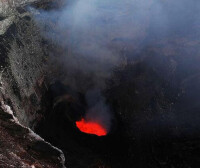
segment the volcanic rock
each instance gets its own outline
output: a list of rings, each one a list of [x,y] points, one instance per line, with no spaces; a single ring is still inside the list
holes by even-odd
[[[0,153],[0,167],[10,168],[11,167],[24,167],[37,168],[42,167],[57,168],[64,167],[65,158],[62,152],[41,138],[30,129],[28,127],[34,129],[34,124],[40,120],[42,116],[39,112],[41,109],[41,100],[42,94],[46,88],[44,82],[46,51],[45,43],[40,35],[39,30],[33,21],[30,13],[26,9],[29,4],[36,3],[38,6],[40,1],[32,0],[15,0],[17,1],[10,0],[6,1],[2,0],[0,2],[0,90],[1,94],[0,125],[1,142]],[[44,1],[40,4],[46,3],[48,1]]]
[[[54,147],[50,144],[46,142],[40,137],[28,128],[21,125],[18,121],[16,117],[14,117],[11,108],[2,101],[1,100],[0,117],[0,134],[1,138],[0,157],[0,166],[7,168],[13,167],[40,168],[44,167],[51,168],[59,168],[64,167],[64,161],[65,161],[63,153],[58,149]]]

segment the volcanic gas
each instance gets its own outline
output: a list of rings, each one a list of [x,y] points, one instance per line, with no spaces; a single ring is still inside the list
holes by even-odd
[[[86,121],[83,117],[80,121],[76,121],[76,125],[80,131],[88,134],[94,134],[98,136],[105,136],[107,134],[107,130],[100,124],[96,122],[92,121]]]

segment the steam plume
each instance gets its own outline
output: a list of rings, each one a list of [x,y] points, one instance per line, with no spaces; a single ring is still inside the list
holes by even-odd
[[[166,1],[158,0],[74,0],[68,0],[62,9],[50,11],[39,11],[40,13],[35,15],[36,20],[42,25],[45,20],[50,19],[56,23],[56,30],[44,30],[45,36],[53,40],[63,46],[66,50],[62,61],[65,61],[66,76],[66,80],[70,81],[69,84],[77,89],[82,88],[87,92],[87,98],[90,109],[87,114],[87,118],[99,119],[109,127],[111,116],[109,113],[109,109],[106,105],[103,96],[100,94],[92,94],[95,87],[98,90],[102,90],[105,85],[105,81],[109,76],[113,67],[117,66],[124,58],[123,52],[127,50],[139,50],[152,43],[167,36],[180,36],[192,31],[194,35],[200,32],[196,28],[200,23],[200,1],[190,0],[170,0]],[[80,73],[78,78],[73,77],[75,72]],[[91,81],[90,84],[86,84],[88,79]],[[93,99],[99,99],[98,101],[92,102]]]

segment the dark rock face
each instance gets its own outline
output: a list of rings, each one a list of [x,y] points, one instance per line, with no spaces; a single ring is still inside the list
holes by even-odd
[[[33,21],[31,15],[24,8],[32,3],[38,3],[38,1],[23,1],[0,1],[0,14],[1,18],[0,23],[0,64],[1,100],[0,119],[1,117],[0,125],[1,129],[0,133],[1,139],[0,156],[0,167],[31,167],[29,168],[36,167],[37,168],[42,167],[57,168],[64,167],[64,156],[62,152],[52,146],[30,130],[24,126],[34,129],[34,125],[42,118],[42,111],[41,100],[42,94],[46,91],[45,78],[45,69],[47,50],[46,44],[40,35],[39,30]],[[15,118],[11,113],[13,111]],[[7,109],[10,113],[6,113]],[[45,4],[48,1],[44,1]],[[20,125],[18,122],[19,119]]]
[[[1,141],[0,150],[0,166],[7,168],[13,167],[40,168],[45,167],[49,168],[64,167],[64,156],[62,152],[56,148],[55,148],[41,138],[31,130],[19,124],[18,119],[13,116],[12,111],[9,106],[5,105],[3,101],[1,101],[0,116],[0,130],[1,128],[0,134],[1,138],[0,143]]]
[[[151,167],[151,165],[165,167],[175,166],[176,167],[198,167],[199,163],[199,145],[196,143],[199,139],[198,135],[199,133],[199,110],[200,108],[197,102],[200,100],[198,88],[199,84],[199,74],[200,70],[198,65],[199,59],[199,50],[196,42],[186,37],[184,40],[178,38],[173,41],[172,39],[173,47],[168,49],[168,44],[164,42],[156,44],[152,44],[152,47],[139,51],[136,59],[128,58],[127,64],[117,68],[113,73],[112,78],[108,82],[108,87],[106,92],[108,100],[112,107],[119,117],[122,123],[124,123],[124,131],[126,135],[133,138],[133,143],[138,144],[131,149],[137,151],[135,157],[138,158],[133,165],[134,166],[138,161],[140,166]],[[188,50],[192,56],[188,57]]]
[[[0,48],[1,52],[1,69],[3,73],[2,80],[3,86],[3,90],[5,98],[9,100],[15,110],[16,115],[21,123],[25,124],[24,125],[32,127],[34,124],[34,119],[40,117],[37,113],[40,109],[39,105],[41,97],[41,89],[43,86],[45,71],[44,69],[46,57],[46,48],[44,42],[40,36],[39,30],[34,23],[29,13],[24,10],[24,12],[20,13],[16,11],[9,17],[1,22],[7,22],[4,24],[8,24],[8,21],[5,20],[9,18],[9,27],[3,32],[0,37],[1,41]],[[17,5],[20,6],[20,4]]]

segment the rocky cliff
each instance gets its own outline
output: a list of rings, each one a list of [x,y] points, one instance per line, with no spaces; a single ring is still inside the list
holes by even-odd
[[[44,1],[39,4],[39,1],[33,0],[16,1],[10,0],[6,1],[2,0],[0,2],[0,64],[1,100],[0,119],[1,117],[0,125],[1,129],[0,133],[1,138],[0,159],[0,167],[31,167],[29,168],[38,167],[50,167],[54,168],[59,167],[64,167],[64,156],[62,152],[50,144],[46,142],[27,127],[34,129],[34,123],[39,120],[42,116],[42,114],[38,112],[42,111],[41,102],[42,94],[46,88],[44,83],[46,51],[45,42],[40,35],[39,29],[35,25],[30,14],[26,9],[30,5],[35,4],[43,6],[48,1]]]

